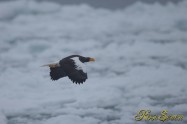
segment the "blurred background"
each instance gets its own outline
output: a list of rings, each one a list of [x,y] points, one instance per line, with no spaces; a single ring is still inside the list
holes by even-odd
[[[187,10],[187,1],[183,0],[79,0],[13,0],[0,0],[0,124],[79,124],[129,124],[136,123],[134,117],[140,109],[152,110],[152,114],[159,114],[164,109],[168,110],[168,114],[182,114],[187,117],[187,97],[187,82],[187,18],[186,14]],[[73,84],[67,77],[56,81],[51,81],[49,75],[49,69],[39,66],[53,62],[57,62],[64,57],[75,54],[84,56],[97,58],[95,63],[87,63],[88,80],[82,85]],[[151,123],[148,121],[141,121],[140,124]],[[173,124],[177,121],[168,121],[167,124]],[[187,123],[186,117],[181,123]],[[160,121],[150,122],[153,123],[160,123]]]
[[[114,0],[116,1],[112,0],[93,0],[95,1],[89,0],[37,0],[35,1],[42,2],[47,1],[57,3],[63,5],[74,5],[87,4],[93,7],[98,8],[114,9],[122,9],[133,4],[137,2],[140,2],[149,4],[158,3],[164,5],[166,5],[168,3],[172,3],[176,4],[182,1],[183,0]],[[14,1],[12,0],[0,0],[1,1]]]

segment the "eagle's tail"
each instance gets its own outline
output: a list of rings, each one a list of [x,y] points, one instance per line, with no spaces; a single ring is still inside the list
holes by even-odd
[[[60,67],[60,64],[58,63],[54,63],[50,64],[42,65],[41,67],[47,66],[51,68]]]

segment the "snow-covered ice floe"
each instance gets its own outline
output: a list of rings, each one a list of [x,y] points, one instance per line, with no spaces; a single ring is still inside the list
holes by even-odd
[[[98,124],[130,124],[135,123],[134,115],[141,109],[149,109],[154,113],[158,113],[164,109],[168,110],[170,114],[183,114],[187,117],[187,89],[187,18],[186,14],[187,10],[187,0],[174,5],[170,3],[164,6],[157,3],[150,5],[141,3],[137,3],[124,9],[114,11],[105,9],[96,9],[86,5],[65,6],[47,2],[23,1],[18,1],[0,2],[0,104],[0,123],[3,124]],[[74,54],[79,54],[85,56],[91,56],[96,58],[97,62],[87,64],[88,75],[89,79],[82,85],[76,85],[66,78],[61,79],[55,82],[51,81],[49,76],[49,69],[40,67],[41,65],[60,60],[65,57]],[[145,120],[138,123],[148,123]],[[187,123],[186,117],[182,122]],[[168,123],[176,123],[174,120]]]

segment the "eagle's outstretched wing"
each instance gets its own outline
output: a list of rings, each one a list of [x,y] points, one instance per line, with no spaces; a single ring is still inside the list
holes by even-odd
[[[58,79],[66,76],[66,74],[63,69],[62,67],[50,67],[50,75],[52,80],[58,80]]]
[[[62,66],[66,74],[73,82],[74,83],[78,83],[79,84],[85,82],[87,78],[87,73],[82,70],[79,68],[77,70],[77,66],[75,62],[76,61],[74,61],[70,59],[64,63],[63,64]]]

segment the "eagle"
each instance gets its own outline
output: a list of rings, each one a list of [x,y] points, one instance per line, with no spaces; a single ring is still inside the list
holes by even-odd
[[[84,63],[88,62],[92,62],[96,60],[95,59],[90,57],[85,57],[78,55],[73,55],[66,57],[62,59],[57,63],[47,64],[42,66],[48,66],[50,69],[50,74],[51,80],[53,80],[54,81],[67,76],[73,83],[80,84],[84,82],[85,82],[88,77],[87,76],[86,68]]]

